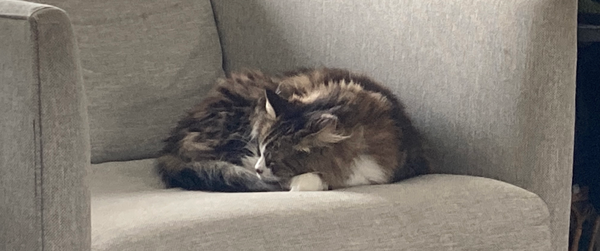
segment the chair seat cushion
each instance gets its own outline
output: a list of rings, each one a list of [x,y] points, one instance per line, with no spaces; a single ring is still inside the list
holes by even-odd
[[[486,178],[468,176],[436,174],[418,177],[395,184],[357,187],[348,189],[320,192],[224,193],[212,193],[163,188],[153,169],[153,159],[135,161],[102,163],[92,166],[90,172],[92,199],[92,250],[347,250],[550,250],[549,214],[546,204],[535,194],[507,183]]]

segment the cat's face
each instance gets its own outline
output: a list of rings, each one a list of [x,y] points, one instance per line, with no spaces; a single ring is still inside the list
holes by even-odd
[[[323,149],[331,147],[349,137],[337,131],[338,118],[332,114],[332,109],[315,109],[301,102],[289,102],[271,91],[267,91],[266,96],[256,108],[255,119],[253,125],[253,137],[258,141],[259,151],[259,159],[255,166],[256,171],[258,176],[265,181],[285,183],[295,176],[303,173],[315,171],[307,163],[316,161],[320,158],[327,158],[323,153]]]

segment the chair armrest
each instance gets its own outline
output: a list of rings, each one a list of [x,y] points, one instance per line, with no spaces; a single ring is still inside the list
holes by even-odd
[[[0,4],[0,213],[0,250],[90,250],[91,243],[90,216],[90,200],[85,177],[86,169],[90,162],[90,152],[86,105],[77,48],[70,20],[64,11],[51,6],[13,0],[2,0]]]

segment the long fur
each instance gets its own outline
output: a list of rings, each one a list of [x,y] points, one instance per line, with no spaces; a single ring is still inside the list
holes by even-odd
[[[352,73],[345,69],[301,69],[278,76],[267,76],[258,71],[245,71],[232,74],[229,78],[220,80],[213,90],[179,122],[165,142],[157,167],[166,185],[191,190],[234,192],[250,192],[288,190],[292,179],[296,176],[308,173],[318,173],[328,187],[333,189],[354,185],[388,183],[398,181],[428,172],[430,163],[425,153],[421,137],[405,113],[402,105],[392,92],[380,84],[365,76]],[[367,164],[369,169],[363,173],[357,163]],[[376,172],[376,178],[369,179],[369,172]]]

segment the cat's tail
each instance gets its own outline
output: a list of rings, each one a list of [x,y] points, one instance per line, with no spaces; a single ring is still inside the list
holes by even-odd
[[[172,156],[164,156],[158,159],[157,167],[162,179],[168,188],[173,188],[177,187],[189,190],[196,190],[218,192],[258,192],[277,191],[281,190],[280,185],[267,183],[262,180],[253,172],[243,167],[224,161],[206,161],[184,162],[178,160]]]

